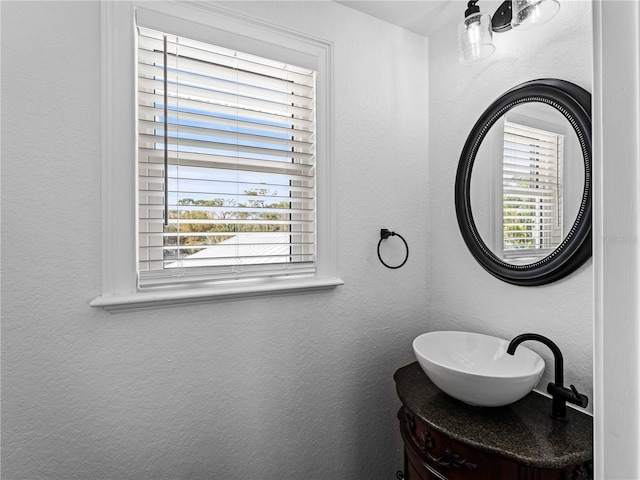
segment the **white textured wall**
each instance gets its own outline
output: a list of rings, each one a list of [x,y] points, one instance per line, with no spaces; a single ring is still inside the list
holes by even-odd
[[[427,254],[427,40],[333,3],[302,2],[235,4],[245,12],[295,29],[303,16],[312,21],[303,31],[335,42],[335,170],[338,235],[338,268],[345,285],[330,293],[243,300],[113,315],[87,305],[100,291],[100,7],[98,2],[2,2],[2,480],[151,479],[327,479],[390,479],[401,465],[393,371],[412,361],[411,339],[426,330]],[[406,267],[389,271],[379,263],[375,252],[381,226],[402,233],[412,250]]]
[[[465,141],[476,120],[491,103],[507,90],[523,82],[539,78],[554,77],[571,81],[592,92],[592,34],[591,3],[586,1],[564,1],[557,17],[536,30],[525,32],[514,31],[493,35],[497,51],[485,61],[467,65],[459,64],[457,58],[456,24],[446,25],[429,41],[430,69],[430,160],[429,175],[430,241],[429,277],[430,295],[428,305],[430,330],[452,329],[487,333],[509,339],[521,333],[534,332],[550,337],[560,348],[565,358],[565,382],[574,384],[592,400],[593,298],[593,272],[591,260],[569,277],[548,285],[536,287],[523,287],[507,284],[491,276],[471,256],[459,232],[454,207],[454,187],[457,164]],[[525,345],[539,352],[546,359],[547,369],[539,387],[546,391],[546,384],[553,379],[553,357],[546,346],[527,341]]]

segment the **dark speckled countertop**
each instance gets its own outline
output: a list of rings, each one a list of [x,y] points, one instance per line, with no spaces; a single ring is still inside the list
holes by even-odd
[[[397,370],[394,376],[398,395],[404,406],[430,427],[456,440],[479,450],[498,455],[535,468],[559,468],[588,461],[593,458],[593,420],[591,416],[568,407],[567,411],[568,421],[563,423],[550,419],[551,399],[539,393],[532,392],[519,401],[507,406],[494,408],[469,406],[445,394],[434,385],[416,362]]]

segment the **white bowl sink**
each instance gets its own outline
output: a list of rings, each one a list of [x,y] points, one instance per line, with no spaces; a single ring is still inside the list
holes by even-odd
[[[538,354],[519,344],[513,356],[506,353],[509,341],[491,336],[473,333],[450,331],[436,331],[418,336],[413,343],[414,352],[419,364],[432,382],[445,393],[468,404],[477,406],[494,407],[507,405],[516,401],[527,395],[538,383],[545,369],[545,362]]]

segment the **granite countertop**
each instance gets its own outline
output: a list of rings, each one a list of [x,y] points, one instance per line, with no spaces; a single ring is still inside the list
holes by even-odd
[[[589,415],[568,407],[567,412],[568,422],[553,421],[549,416],[552,399],[534,391],[522,399],[510,405],[502,407],[474,407],[459,401],[445,394],[434,385],[416,362],[401,368],[394,375],[397,393],[404,406],[431,428],[473,448],[510,459],[527,466],[538,468],[559,468],[588,461],[593,458],[593,418]]]

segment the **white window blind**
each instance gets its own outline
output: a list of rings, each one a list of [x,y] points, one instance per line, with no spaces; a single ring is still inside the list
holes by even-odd
[[[504,129],[503,190],[503,250],[505,258],[536,259],[547,255],[562,241],[562,181],[564,136],[554,133],[506,121]]]
[[[138,266],[140,287],[187,282],[221,280],[314,273],[315,269],[315,72],[310,70],[139,27],[138,39]]]

